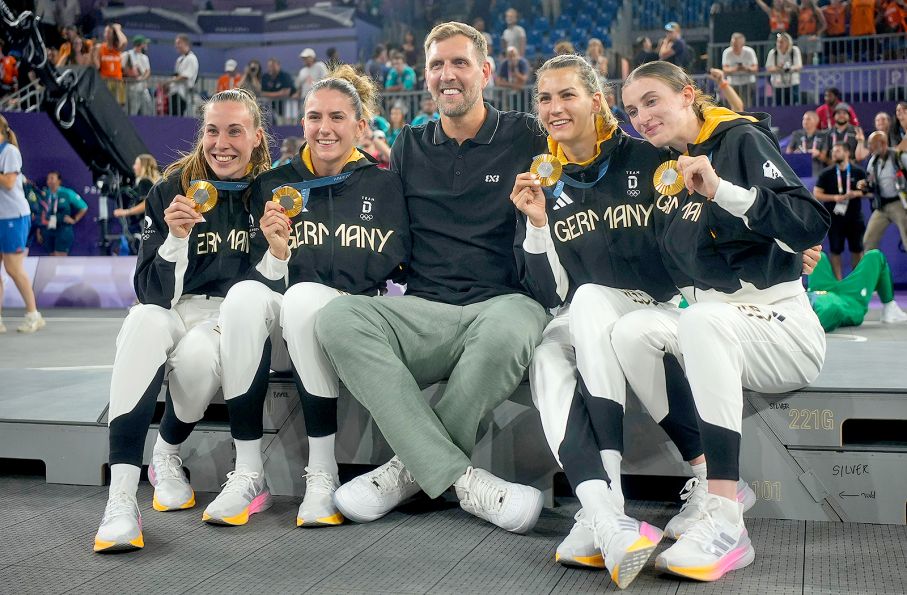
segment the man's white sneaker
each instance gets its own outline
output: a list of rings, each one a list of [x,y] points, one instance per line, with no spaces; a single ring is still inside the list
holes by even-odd
[[[695,477],[687,481],[680,495],[683,502],[680,512],[669,521],[664,530],[664,535],[670,539],[676,540],[696,522],[702,515],[701,507],[708,493],[708,486],[707,481],[701,481]],[[746,482],[738,479],[736,499],[743,505],[743,512],[749,510],[756,503],[756,495]]]
[[[142,522],[135,496],[124,492],[118,492],[110,495],[105,510],[99,529],[95,537],[93,548],[95,552],[103,552],[126,551],[144,548],[142,528]]]
[[[469,467],[466,472],[453,484],[462,509],[476,516],[514,533],[526,533],[534,527],[542,509],[543,499],[540,491],[532,487],[505,481],[482,469]]]
[[[907,313],[904,312],[895,301],[892,301],[883,305],[881,317],[881,322],[886,323],[899,323],[907,321]]]
[[[23,333],[32,333],[45,327],[46,323],[40,312],[34,311],[36,312],[27,312],[23,322],[17,329],[18,332]]]
[[[194,492],[182,468],[182,461],[178,455],[154,452],[148,470],[148,480],[154,486],[153,509],[160,511],[168,511],[188,509],[194,507],[196,503]]]
[[[333,496],[339,485],[339,479],[337,475],[328,472],[306,467],[306,491],[295,521],[298,527],[336,526],[344,522],[344,517],[337,508],[333,501]]]
[[[622,589],[627,587],[637,576],[662,539],[662,531],[648,524],[632,518],[615,509],[612,514],[600,514],[592,519],[594,542],[603,555],[605,567],[608,571],[613,582]]]
[[[601,569],[605,568],[605,562],[600,550],[595,545],[593,527],[590,519],[588,519],[584,509],[580,509],[575,516],[575,522],[569,534],[557,547],[555,559],[560,565]]]
[[[209,504],[203,514],[203,520],[212,524],[233,525],[243,525],[247,523],[251,515],[268,509],[272,504],[271,497],[263,473],[237,469],[226,474],[228,479],[219,495]]]
[[[701,505],[702,515],[680,538],[676,543],[656,557],[656,568],[668,573],[702,581],[715,581],[730,571],[745,567],[753,562],[755,553],[742,519],[742,503],[709,494]]]
[[[334,503],[345,518],[361,523],[370,522],[381,518],[409,498],[418,493],[420,489],[412,476],[396,456],[386,463],[372,471],[357,477],[338,488],[334,494]]]

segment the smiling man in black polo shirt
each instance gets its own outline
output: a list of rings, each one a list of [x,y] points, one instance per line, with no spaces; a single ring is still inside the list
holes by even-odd
[[[483,470],[472,468],[470,458],[480,421],[511,394],[522,379],[547,318],[543,308],[524,293],[513,251],[516,215],[508,196],[516,173],[527,171],[532,155],[547,151],[542,132],[531,115],[499,111],[482,102],[482,91],[490,76],[484,35],[462,23],[445,23],[434,28],[425,40],[427,86],[439,108],[441,120],[403,130],[392,148],[392,168],[401,175],[411,219],[412,251],[406,296],[389,298],[347,297],[336,299],[321,312],[315,328],[320,342],[349,391],[368,409],[397,456],[383,466],[338,488],[334,501],[346,517],[362,522],[378,519],[421,489],[434,498],[453,485],[463,509],[510,531],[525,532],[534,526],[542,505],[541,494],[533,488],[504,481]],[[448,378],[445,394],[432,408],[418,387]]]

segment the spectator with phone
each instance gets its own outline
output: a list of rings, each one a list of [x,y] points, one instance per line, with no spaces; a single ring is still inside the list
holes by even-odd
[[[730,46],[723,51],[722,58],[722,70],[726,76],[726,80],[737,93],[746,105],[752,105],[754,101],[754,95],[756,79],[755,73],[758,72],[759,66],[757,55],[751,47],[746,45],[746,39],[743,33],[736,32],[731,35]]]

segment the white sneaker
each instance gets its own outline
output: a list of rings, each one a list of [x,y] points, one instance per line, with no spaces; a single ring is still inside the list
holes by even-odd
[[[94,552],[129,551],[144,548],[142,528],[142,522],[135,496],[124,492],[116,492],[109,497],[101,523],[94,540]]]
[[[701,507],[708,495],[708,486],[707,481],[700,482],[698,478],[694,477],[687,481],[680,495],[683,502],[680,512],[669,521],[664,530],[664,535],[670,539],[676,540],[696,522],[702,517]],[[736,497],[737,501],[743,505],[743,512],[749,510],[756,503],[756,495],[746,482],[742,480],[738,480]]]
[[[263,473],[237,469],[227,474],[227,481],[219,495],[209,504],[203,514],[203,521],[215,524],[230,525],[234,526],[246,524],[251,515],[268,509],[272,504],[271,497]]]
[[[38,311],[26,313],[24,321],[17,329],[18,332],[23,333],[32,333],[45,327],[46,325],[46,321]]]
[[[469,467],[466,472],[453,484],[462,509],[476,516],[514,533],[526,533],[534,527],[542,510],[543,499],[540,491],[532,487],[505,481],[482,469]]]
[[[7,331],[7,327],[2,323],[4,322],[0,321],[0,334],[8,332]]]
[[[333,502],[333,496],[339,485],[339,479],[337,475],[328,472],[306,467],[306,491],[295,521],[298,527],[336,526],[342,524],[345,519]]]
[[[384,516],[407,499],[418,493],[420,489],[412,476],[396,456],[383,465],[370,472],[357,477],[338,488],[334,494],[334,503],[345,518],[360,523],[371,522]]]
[[[881,320],[882,323],[899,323],[907,321],[907,313],[904,312],[895,301],[892,301],[883,305]]]
[[[555,558],[558,563],[565,566],[570,566],[601,569],[605,568],[604,558],[594,542],[594,533],[591,519],[588,519],[584,509],[580,509],[575,516],[575,522],[568,536],[558,545]]]
[[[194,507],[196,503],[194,492],[182,468],[182,461],[179,456],[172,454],[153,452],[152,461],[148,469],[148,477],[149,481],[155,489],[153,499],[153,508],[158,511],[165,511],[182,510]]]
[[[715,581],[730,571],[748,566],[755,559],[755,553],[743,522],[742,513],[742,504],[719,496],[708,494],[701,507],[702,515],[680,538],[676,543],[656,557],[656,568],[668,573],[702,581]]]
[[[592,520],[594,543],[603,555],[605,567],[608,571],[613,582],[622,589],[627,587],[637,576],[661,540],[663,535],[661,530],[648,524],[629,517],[615,508],[610,515],[598,515]]]

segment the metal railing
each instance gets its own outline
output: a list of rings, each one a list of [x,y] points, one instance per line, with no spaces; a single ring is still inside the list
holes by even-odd
[[[764,72],[754,73],[755,83],[735,87],[744,99],[745,109],[750,110],[779,105],[794,105],[815,106],[822,103],[824,91],[829,87],[836,87],[841,90],[844,101],[852,103],[907,100],[907,62],[892,63],[847,65],[830,68],[807,66],[800,73],[800,84],[795,88],[782,87],[782,91],[772,84],[771,73]],[[179,115],[194,117],[201,102],[216,91],[217,77],[199,77],[184,107],[175,102],[167,86],[170,77],[154,76],[140,86],[126,81],[109,85],[129,115]],[[498,88],[486,89],[485,99],[500,109],[530,112],[532,108],[532,85],[520,91]],[[262,98],[258,101],[269,115],[269,124],[297,125],[302,111],[302,99],[271,100]],[[406,120],[410,121],[419,113],[422,99],[428,96],[426,91],[383,92],[380,102],[385,118],[393,106],[402,106],[406,113]],[[0,109],[7,111],[37,111],[44,90],[35,83],[0,101]],[[707,75],[694,75],[694,80],[707,92],[717,95],[718,89]],[[622,81],[609,81],[620,106]]]
[[[0,100],[0,111],[15,112],[34,112],[40,110],[40,105],[44,95],[44,89],[37,81],[33,81],[17,91],[4,96]]]
[[[148,93],[137,91],[129,93],[130,84],[126,82],[124,109],[131,115],[176,115],[195,116],[198,105],[217,91],[217,77],[203,75],[198,78],[185,108],[173,101],[168,88],[170,77],[154,76],[144,83]],[[392,107],[403,107],[408,122],[420,112],[422,100],[430,96],[426,90],[383,92],[379,98],[382,114],[386,119]],[[267,114],[269,122],[273,124],[294,124],[298,123],[302,113],[303,98],[272,99],[259,98],[259,103]],[[485,98],[496,106],[505,109],[529,112],[532,108],[532,90],[528,88],[518,91],[501,88],[486,89]]]
[[[859,62],[870,62],[904,60],[907,56],[907,33],[895,33],[870,36],[846,37],[795,38],[794,43],[800,48],[804,64],[849,64]],[[775,36],[764,41],[747,40],[746,45],[752,48],[757,56],[760,68],[764,68],[769,51],[775,47]],[[723,51],[729,47],[729,42],[708,43],[708,62],[711,67],[721,68]]]
[[[825,89],[835,87],[841,91],[843,100],[850,103],[896,101],[907,99],[907,62],[884,64],[869,64],[833,67],[806,67],[800,73],[798,85],[792,85],[794,79],[788,75],[776,75],[773,82],[771,73],[761,72],[753,74],[756,82],[734,86],[743,99],[747,110],[782,105],[801,105],[815,107],[823,102]],[[693,78],[704,88],[715,95],[718,90],[710,79],[701,75]]]

